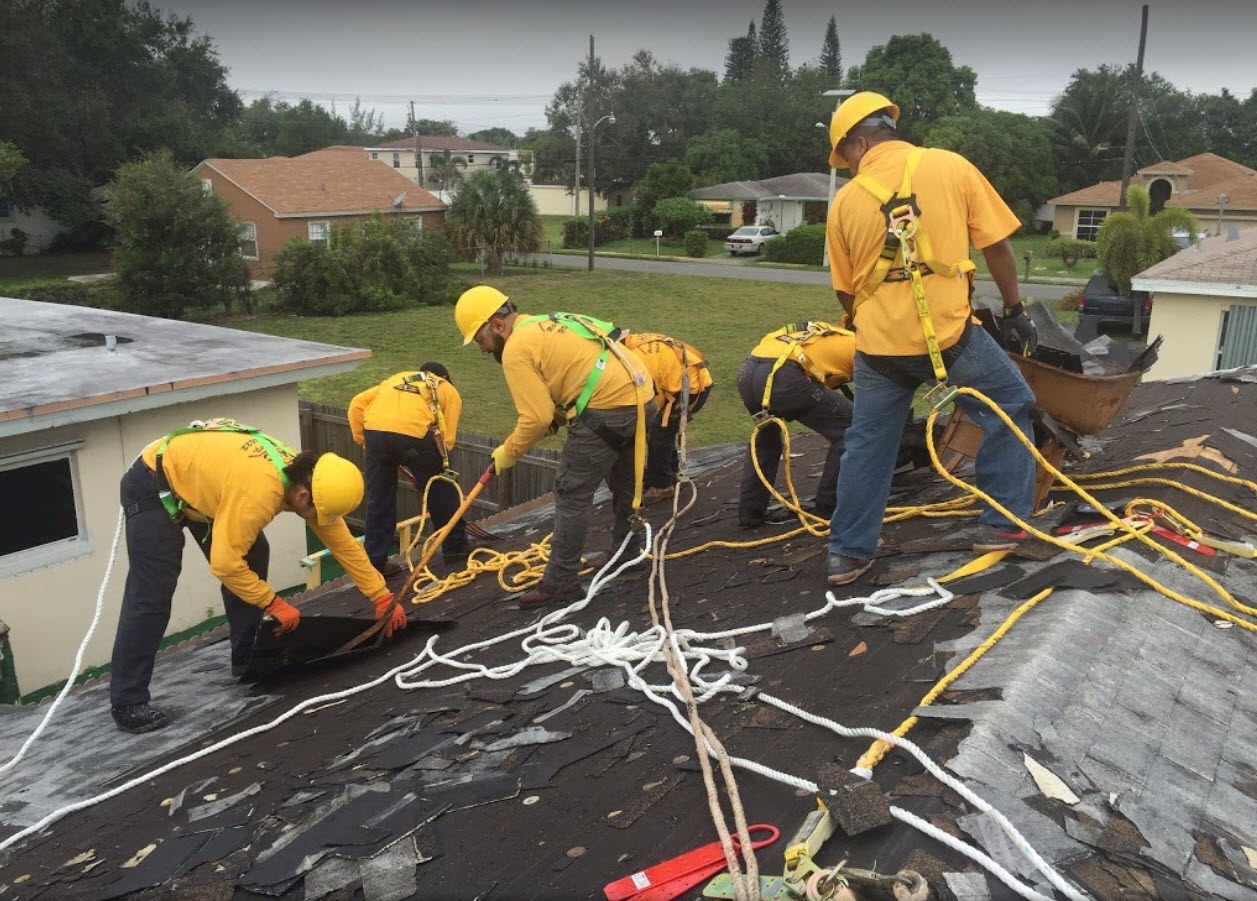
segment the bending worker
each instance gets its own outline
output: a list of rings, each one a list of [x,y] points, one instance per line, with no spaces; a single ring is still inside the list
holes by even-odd
[[[397,468],[404,467],[422,494],[430,479],[448,470],[448,452],[454,445],[463,401],[441,363],[424,363],[419,371],[401,372],[354,396],[347,413],[353,437],[364,450],[367,502],[364,546],[370,562],[387,578],[403,569],[387,557],[397,526]],[[427,490],[427,502],[434,529],[442,529],[459,509],[459,498],[454,484],[439,478]],[[465,525],[461,517],[445,539],[442,549],[447,564],[464,561],[469,551]]]
[[[590,521],[594,492],[605,478],[611,490],[614,519],[611,548],[618,548],[628,535],[645,449],[645,428],[655,413],[652,381],[617,341],[616,330],[610,324],[567,313],[523,317],[499,290],[483,285],[465,291],[456,304],[455,319],[466,344],[473,343],[499,361],[519,416],[514,430],[492,454],[497,473],[505,472],[562,419],[569,428],[555,485],[556,511],[549,558],[540,584],[520,597],[519,606],[528,608],[578,599],[584,595],[578,580],[582,549]],[[599,556],[598,567],[610,557]]]
[[[110,693],[113,720],[122,731],[142,734],[168,725],[166,713],[150,704],[149,687],[156,653],[170,618],[171,602],[181,570],[185,528],[192,536],[222,584],[222,594],[229,627],[233,676],[243,675],[264,612],[278,621],[277,635],[297,629],[301,615],[266,583],[270,549],[262,529],[283,511],[292,511],[305,520],[375,606],[377,619],[389,614],[386,634],[405,626],[406,617],[342,519],[362,502],[363,480],[356,466],[333,453],[295,452],[274,438],[228,420],[215,420],[193,428],[177,429],[148,445],[121,479],[121,500],[126,516],[126,537],[129,566],[111,664]]]
[[[814,512],[825,519],[832,514],[845,434],[852,421],[852,401],[835,389],[852,379],[856,339],[850,332],[824,322],[793,323],[765,335],[745,359],[738,373],[738,391],[748,411],[758,420],[771,416],[786,422],[797,421],[826,438],[830,444],[815,497]],[[738,512],[740,526],[753,529],[764,523],[771,494],[756,470],[753,454],[766,481],[775,482],[784,441],[781,427],[770,421],[757,426],[743,466]]]
[[[1035,329],[1018,294],[1016,261],[1008,238],[1021,224],[981,173],[963,157],[945,150],[917,148],[897,137],[898,107],[881,94],[862,92],[850,96],[832,115],[830,166],[850,169],[855,177],[837,192],[828,217],[827,240],[833,287],[854,329],[857,352],[853,379],[858,400],[846,443],[829,537],[828,580],[833,586],[851,583],[868,569],[876,552],[901,431],[916,388],[923,383],[973,387],[991,398],[1031,438],[1030,409],[1035,396],[997,341],[971,322],[972,264],[969,244],[981,249],[1004,302],[1004,339],[1023,353],[1034,352]],[[956,402],[983,428],[984,436],[976,458],[977,486],[1022,519],[1031,512],[1034,458],[985,404],[963,395]],[[974,552],[1012,549],[1027,534],[997,510],[984,506]]]
[[[704,405],[711,391],[713,381],[706,358],[693,345],[662,334],[629,332],[622,339],[623,345],[630,350],[650,375],[655,387],[655,401],[658,412],[650,424],[648,435],[648,453],[643,483],[646,490],[648,503],[670,494],[677,479],[679,460],[677,442],[681,419],[691,420]]]

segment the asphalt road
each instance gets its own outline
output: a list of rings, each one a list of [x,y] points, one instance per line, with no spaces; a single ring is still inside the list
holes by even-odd
[[[823,271],[760,267],[732,261],[725,262],[660,260],[656,261],[597,256],[594,267],[600,269],[760,281],[823,285],[830,285],[828,273]],[[1023,284],[1022,293],[1025,297],[1043,300],[1058,300],[1075,287],[1069,285]],[[569,254],[555,254],[551,257],[538,253],[537,259],[551,259],[553,265],[574,268],[587,268],[588,257]],[[978,279],[977,296],[998,298],[998,292],[993,281]]]

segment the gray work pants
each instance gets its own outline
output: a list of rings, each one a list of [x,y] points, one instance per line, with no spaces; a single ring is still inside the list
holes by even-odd
[[[545,586],[561,590],[577,585],[580,560],[591,517],[593,497],[598,486],[606,479],[612,494],[613,524],[611,550],[617,548],[629,532],[634,488],[634,444],[637,410],[634,405],[605,409],[587,409],[569,427],[567,440],[563,448],[555,486],[556,510],[549,558],[543,577]],[[654,400],[646,405],[645,414],[649,422],[656,416]]]

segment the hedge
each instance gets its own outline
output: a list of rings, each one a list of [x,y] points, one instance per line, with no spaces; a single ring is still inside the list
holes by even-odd
[[[774,238],[764,243],[762,250],[765,259],[772,262],[795,263],[820,266],[822,262],[825,242],[825,225],[798,226],[781,237]]]

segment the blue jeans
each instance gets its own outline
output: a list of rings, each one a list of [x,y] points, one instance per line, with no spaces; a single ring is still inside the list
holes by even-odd
[[[835,509],[830,524],[829,553],[860,560],[874,557],[888,500],[899,439],[915,391],[872,369],[859,353],[853,374],[856,400],[852,425],[846,433],[846,447],[839,472]],[[976,459],[976,485],[1023,520],[1032,509],[1035,471],[1034,458],[988,406],[969,396],[959,396],[956,403],[985,431]],[[975,388],[990,397],[1028,437],[1033,438],[1030,410],[1035,397],[1017,368],[985,330],[974,326],[967,345],[948,370],[948,384]],[[903,369],[923,382],[932,382],[933,374],[927,357],[904,358]],[[1000,527],[1015,527],[1005,516],[985,505],[978,519],[984,524]]]

